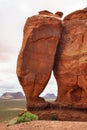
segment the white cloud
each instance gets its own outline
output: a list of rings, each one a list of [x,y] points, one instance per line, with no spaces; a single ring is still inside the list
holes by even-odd
[[[2,75],[2,80],[0,82],[0,95],[1,95],[6,92],[16,92],[20,91],[23,92],[22,88],[19,83],[16,75],[14,74],[10,74],[7,76],[8,75],[4,76],[6,75]],[[6,74],[5,72],[4,74]]]

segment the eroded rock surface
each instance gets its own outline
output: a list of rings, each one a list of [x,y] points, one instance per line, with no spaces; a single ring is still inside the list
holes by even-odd
[[[17,73],[20,83],[22,86],[26,96],[27,102],[27,109],[32,104],[34,105],[38,103],[43,101],[39,96],[44,89],[50,78],[51,73],[53,68],[54,63],[54,59],[57,47],[61,34],[62,28],[62,24],[60,18],[62,15],[62,13],[60,12],[55,13],[57,14],[53,14],[50,12],[46,11],[42,11],[37,15],[33,16],[27,19],[24,29],[24,35],[22,47],[20,53],[18,57],[17,68]]]
[[[87,8],[85,8],[85,9],[77,11],[74,12],[65,17],[63,21],[63,31],[59,46],[58,47],[55,60],[54,70],[54,74],[56,78],[58,85],[58,97],[57,102],[59,102],[63,105],[66,104],[66,106],[70,106],[78,108],[87,108]]]

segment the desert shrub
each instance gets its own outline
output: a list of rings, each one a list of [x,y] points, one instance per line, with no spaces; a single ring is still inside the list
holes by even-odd
[[[19,116],[16,123],[18,124],[19,123],[26,122],[34,120],[38,120],[38,116],[29,112],[24,113],[22,116]]]
[[[54,114],[54,116],[52,116],[51,115],[50,120],[57,120],[57,118]]]

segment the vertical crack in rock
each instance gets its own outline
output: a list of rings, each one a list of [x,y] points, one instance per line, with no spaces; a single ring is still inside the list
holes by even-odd
[[[74,88],[72,92],[71,93],[71,98],[73,102],[79,102],[81,99],[82,92],[82,88],[81,88],[77,85],[75,86],[74,87]]]

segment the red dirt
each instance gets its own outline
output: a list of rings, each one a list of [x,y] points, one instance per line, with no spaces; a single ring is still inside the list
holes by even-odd
[[[0,124],[0,130],[87,130],[87,122],[79,122],[65,121],[33,121],[25,123],[24,123],[11,126],[7,127],[6,126],[5,124]]]

